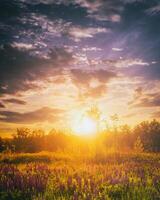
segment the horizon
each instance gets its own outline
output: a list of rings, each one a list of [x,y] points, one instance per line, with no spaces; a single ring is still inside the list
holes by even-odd
[[[144,123],[147,124],[145,123],[149,124],[153,122],[160,123],[160,121],[155,119],[150,119],[152,120],[148,120],[142,121],[134,125],[124,124],[117,124],[115,127],[114,122],[113,122],[109,124],[104,124],[106,125],[101,127],[99,131],[95,130],[92,132],[88,133],[86,132],[76,131],[76,129],[70,127],[62,128],[58,127],[54,127],[54,126],[49,129],[44,129],[40,127],[37,128],[25,126],[20,126],[14,129],[9,130],[9,131],[4,133],[0,133],[0,138],[5,139],[12,139],[16,134],[17,136],[17,130],[23,130],[27,129],[31,134],[35,131],[37,132],[42,131],[45,137],[51,133],[58,132],[56,133],[67,135],[75,136],[83,139],[92,140],[93,138],[96,139],[96,136],[101,136],[102,133],[106,134],[111,132],[115,133],[115,131],[114,129],[116,128],[118,132],[117,133],[119,136],[119,131],[124,128],[129,128],[129,129],[131,133],[135,131],[133,130],[138,127],[140,125]],[[81,127],[81,124],[79,124],[79,127]]]

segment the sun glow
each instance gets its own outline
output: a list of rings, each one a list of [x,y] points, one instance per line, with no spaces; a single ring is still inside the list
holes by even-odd
[[[85,136],[94,135],[97,131],[97,125],[96,121],[87,116],[83,116],[85,117],[82,117],[82,119],[78,120],[77,124],[76,122],[73,128],[73,130],[76,134]]]

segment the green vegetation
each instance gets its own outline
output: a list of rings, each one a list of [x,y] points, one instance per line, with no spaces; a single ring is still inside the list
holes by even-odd
[[[97,160],[95,155],[86,155],[84,160],[83,155],[79,156],[75,155],[66,155],[66,153],[50,153],[45,152],[37,154],[29,154],[1,155],[0,174],[0,200],[18,200],[22,199],[27,200],[64,200],[62,199],[71,200],[113,200],[140,200],[142,199],[147,200],[160,199],[160,154],[148,154],[144,153],[140,154],[130,153],[106,153],[103,158]],[[10,164],[5,164],[5,157],[10,160]]]

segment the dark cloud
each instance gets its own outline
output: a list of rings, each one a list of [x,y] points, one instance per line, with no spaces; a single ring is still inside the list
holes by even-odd
[[[57,73],[58,68],[60,68],[67,67],[72,59],[72,55],[68,51],[63,48],[57,48],[50,50],[49,55],[48,53],[48,58],[39,57],[32,55],[27,51],[22,51],[16,48],[7,45],[0,49],[0,93],[1,95],[6,94],[15,94],[18,92],[24,92],[30,89],[34,89],[39,87],[37,83],[37,81],[43,80],[44,81],[53,76]],[[62,69],[58,72],[62,73]]]
[[[147,81],[160,80],[160,62],[158,62],[154,64],[150,63],[149,66],[140,65],[136,65],[133,67],[126,68],[122,69],[121,70],[122,73],[126,75],[124,76],[133,77],[140,77]]]
[[[59,115],[64,112],[63,110],[50,108],[48,107],[44,107],[42,108],[34,111],[23,113],[8,111],[0,111],[0,121],[2,122],[15,123],[26,124],[42,122],[46,122],[46,121],[50,122],[54,122],[59,119]]]
[[[140,99],[143,95],[143,88],[141,87],[139,87],[135,89],[134,92],[133,98],[129,103],[128,101],[128,105],[133,106],[135,103],[136,102],[140,100]]]
[[[156,4],[152,7],[150,7],[150,8],[146,10],[146,13],[150,15],[155,15],[159,14],[160,10],[160,4],[157,0],[157,4]]]
[[[24,101],[19,99],[13,98],[9,98],[11,99],[3,99],[4,104],[5,103],[9,103],[22,105],[26,105],[28,103]]]
[[[140,102],[134,106],[141,107],[159,107],[160,105],[160,95],[156,95],[155,97],[151,97],[149,98],[150,97],[146,98],[148,97],[144,98],[146,97],[140,99]]]
[[[96,25],[92,26],[88,24],[92,21],[86,18],[87,13],[82,7],[77,7],[77,3],[72,2],[70,3],[66,3],[63,1],[33,1],[25,0],[27,1],[14,0],[11,2],[8,0],[2,0],[0,7],[0,37],[0,42],[3,44],[15,42],[19,42],[27,44],[32,44],[34,48],[35,52],[38,51],[43,52],[47,49],[64,42],[69,42],[70,38],[76,41],[82,38],[92,38],[95,34],[100,33],[105,33],[107,29],[103,27],[102,28]],[[67,14],[70,13],[70,15]]]
[[[4,104],[0,102],[0,108],[5,108],[5,105]]]
[[[100,21],[108,21],[119,22],[120,20],[120,14],[123,10],[123,5],[121,1],[117,0],[113,1],[109,0],[108,1],[102,0],[98,1],[100,0],[89,1],[91,0],[83,0],[81,1],[75,1],[81,6],[87,9],[88,15],[90,17]]]
[[[83,17],[87,15],[87,16],[100,21],[117,21],[118,18],[114,17],[119,14],[120,14],[123,9],[123,3],[121,0],[117,0],[113,1],[109,0],[105,1],[106,0],[69,0],[71,1],[65,0],[58,0],[40,1],[36,0],[34,1],[27,0],[23,1],[23,2],[27,3],[33,7],[36,8],[42,12],[40,13],[51,15],[49,16],[54,16],[54,12],[57,16],[61,15],[58,13],[64,13],[60,16],[62,17],[66,16],[64,14],[65,10],[71,14],[72,18],[66,15],[67,19],[74,20],[75,18],[79,20],[80,20],[80,16],[83,21]],[[78,13],[79,17],[75,14]]]
[[[90,87],[86,93],[84,95],[85,98],[90,97],[95,98],[93,99],[98,98],[99,98],[105,95],[106,95],[107,91],[107,86],[104,84],[102,84],[96,87]]]
[[[129,103],[130,106],[139,107],[160,107],[160,93],[156,92],[158,93],[142,93],[141,89],[140,92],[138,89],[137,94],[137,95],[135,94],[134,100],[133,100],[130,102]]]
[[[117,78],[117,76],[116,72],[104,70],[103,69],[95,70],[90,70],[76,69],[72,69],[71,72],[71,79],[73,83],[77,88],[79,91],[79,99],[82,100],[83,100],[90,97],[93,98],[99,98],[105,95],[107,91],[107,85],[106,85],[111,79],[116,78]],[[98,81],[98,85],[92,86],[92,81]]]
[[[83,38],[87,38],[86,43],[91,44],[93,43],[107,49],[107,54],[109,48],[123,48],[124,50],[123,55],[133,57],[139,56],[145,59],[157,59],[160,57],[159,48],[159,36],[160,32],[159,23],[160,17],[159,15],[153,16],[148,15],[146,11],[154,8],[158,9],[159,5],[157,0],[150,1],[138,0],[92,0],[52,0],[40,1],[36,0],[32,1],[28,0],[14,0],[11,2],[8,0],[2,0],[0,7],[0,27],[2,36],[0,40],[2,44],[7,43],[16,42],[28,44],[32,44],[35,52],[37,51],[44,53],[49,48],[53,47],[53,45],[66,44],[72,43],[70,40],[71,37],[74,41],[79,41]],[[104,33],[105,36],[110,29],[114,31],[107,37],[98,37],[97,33]],[[94,37],[94,40],[90,41],[89,39]],[[115,26],[114,22],[118,22]],[[108,21],[105,23],[102,21]]]
[[[104,70],[103,69],[95,70],[90,70],[76,69],[72,69],[71,72],[71,78],[74,84],[80,86],[85,86],[85,87],[89,86],[89,85],[91,81],[92,80],[96,79],[97,80],[101,83],[107,83],[110,79],[114,78],[118,77],[117,76],[116,72]]]

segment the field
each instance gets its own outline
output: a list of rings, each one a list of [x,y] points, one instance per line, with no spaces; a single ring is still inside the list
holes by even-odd
[[[0,199],[3,200],[61,200],[119,200],[160,200],[160,154],[149,154],[143,153],[139,154],[131,153],[109,153],[101,155],[78,155],[63,153],[53,153],[41,152],[43,153],[29,154],[0,154]]]

